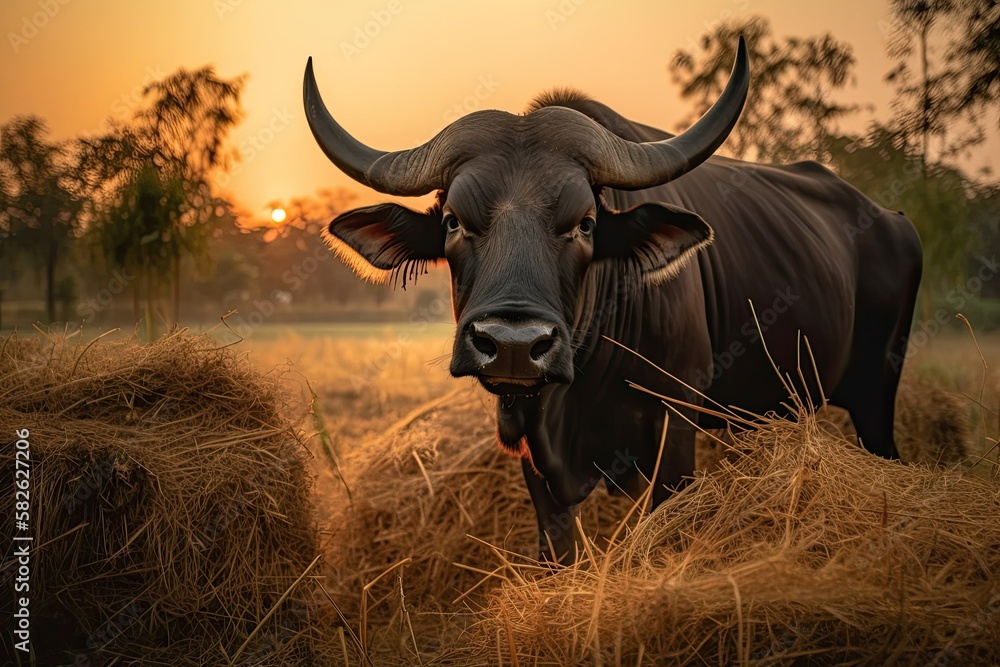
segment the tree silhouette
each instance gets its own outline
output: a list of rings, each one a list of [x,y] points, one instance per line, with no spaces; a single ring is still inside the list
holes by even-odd
[[[57,270],[81,224],[84,202],[77,188],[74,158],[67,144],[49,142],[47,138],[48,130],[43,120],[34,116],[19,116],[0,127],[0,189],[3,205],[0,209],[0,234],[6,236],[33,260],[44,267],[46,314],[49,323],[55,320]],[[4,257],[5,262],[15,261],[13,257]]]
[[[829,159],[828,146],[835,135],[837,121],[859,109],[857,105],[841,104],[830,99],[830,91],[842,88],[851,82],[855,60],[851,46],[836,40],[828,34],[819,37],[774,39],[769,23],[764,17],[752,16],[740,22],[724,22],[702,37],[700,53],[679,49],[674,55],[668,68],[674,81],[681,87],[681,96],[695,100],[695,115],[686,121],[685,126],[706,111],[722,91],[729,76],[739,35],[746,37],[752,67],[751,88],[740,120],[724,146],[735,155],[764,162],[787,162],[810,157],[824,162]]]
[[[209,183],[214,171],[227,168],[234,154],[225,150],[227,134],[241,118],[240,96],[245,77],[228,80],[218,78],[211,66],[192,71],[181,69],[144,89],[149,104],[125,124],[112,124],[108,134],[81,142],[88,159],[88,183],[102,195],[104,214],[95,228],[110,259],[120,266],[134,268],[140,278],[133,286],[135,315],[139,317],[139,302],[144,299],[147,333],[151,338],[155,329],[154,304],[169,294],[170,308],[162,318],[169,324],[179,321],[181,264],[186,256],[202,267],[209,263],[208,248],[214,222],[228,218],[229,203],[214,196]]]
[[[958,100],[961,107],[974,114],[991,108],[996,115],[994,122],[1000,128],[1000,4],[994,0],[967,0],[959,5],[958,12],[962,24],[961,35],[949,50],[949,62],[962,73]]]
[[[958,111],[956,104],[956,73],[947,67],[943,56],[933,65],[932,41],[937,37],[945,37],[956,8],[955,0],[891,0],[890,8],[892,20],[887,49],[888,55],[897,63],[885,77],[886,81],[896,85],[896,97],[892,100],[893,116],[889,126],[904,145],[916,144],[923,178],[927,176],[927,166],[930,160],[930,140],[935,136],[942,140],[942,154],[952,153],[971,141],[968,137],[958,140],[948,147],[944,146],[947,134]],[[911,61],[916,58],[916,67]]]

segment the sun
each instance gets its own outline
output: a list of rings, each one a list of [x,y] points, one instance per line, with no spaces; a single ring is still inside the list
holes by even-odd
[[[284,209],[280,208],[276,208],[271,211],[271,219],[275,224],[279,224],[285,221],[286,217],[286,213]]]

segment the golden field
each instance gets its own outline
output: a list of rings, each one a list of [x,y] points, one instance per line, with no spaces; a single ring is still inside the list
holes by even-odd
[[[909,439],[927,455],[964,446],[965,456],[944,466],[885,462],[864,452],[840,432],[849,427],[833,412],[803,413],[798,422],[770,421],[737,438],[725,457],[717,442],[709,471],[648,515],[642,499],[612,498],[600,489],[582,506],[581,522],[590,539],[577,566],[556,568],[533,561],[537,528],[517,462],[495,447],[491,398],[472,383],[448,378],[449,326],[429,325],[417,328],[363,327],[263,330],[242,342],[178,332],[147,347],[128,340],[79,342],[75,338],[7,337],[0,346],[2,421],[31,427],[35,462],[33,522],[39,536],[37,615],[48,614],[50,663],[130,664],[150,660],[172,664],[556,665],[561,664],[987,664],[1000,660],[1000,489],[994,451],[981,460],[998,435],[998,364],[985,369],[970,336],[943,334],[912,357],[906,424]],[[997,339],[978,341],[987,364],[998,357]],[[945,442],[949,427],[962,420],[966,443]]]

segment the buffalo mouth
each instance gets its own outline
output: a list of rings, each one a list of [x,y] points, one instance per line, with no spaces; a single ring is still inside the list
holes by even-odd
[[[530,396],[538,394],[548,382],[544,377],[522,378],[501,377],[480,375],[477,378],[485,389],[491,393],[502,396],[514,395],[519,396]]]

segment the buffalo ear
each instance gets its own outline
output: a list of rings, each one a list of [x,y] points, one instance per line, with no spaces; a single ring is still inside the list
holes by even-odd
[[[421,213],[393,203],[387,203],[353,210],[342,214],[330,223],[324,235],[326,242],[337,255],[361,277],[374,282],[387,282],[402,273],[403,277],[415,277],[427,262],[443,258],[445,233],[442,225],[440,209],[436,207],[427,213]]]
[[[698,250],[713,242],[714,233],[710,226],[697,214],[675,206],[659,203],[646,203],[623,212],[616,212],[601,208],[594,234],[594,260],[619,260],[635,266],[646,281],[655,284],[672,279]]]

